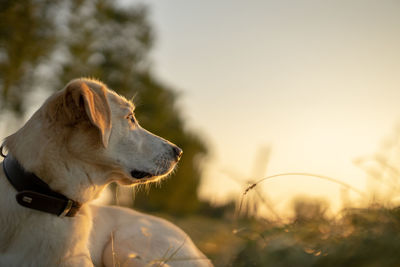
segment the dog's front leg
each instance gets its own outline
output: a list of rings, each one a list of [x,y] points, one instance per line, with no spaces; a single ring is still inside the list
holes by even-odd
[[[64,262],[66,263],[62,263],[58,266],[63,267],[94,267],[93,263],[88,260],[71,260],[73,261]]]
[[[89,254],[83,254],[85,255],[81,255],[73,256],[69,258],[63,260],[58,266],[63,267],[94,267],[94,266]]]

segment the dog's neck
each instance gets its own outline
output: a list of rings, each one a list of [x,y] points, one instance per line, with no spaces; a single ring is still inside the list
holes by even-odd
[[[59,193],[52,190],[49,186],[33,173],[26,171],[13,156],[9,154],[3,161],[3,170],[8,180],[16,190],[16,199],[19,204],[25,207],[60,216],[74,217],[78,212],[82,204],[69,198]]]
[[[92,169],[90,164],[87,164],[70,152],[68,145],[61,135],[57,135],[57,131],[53,130],[53,135],[44,135],[43,133],[49,132],[49,126],[44,125],[45,117],[40,108],[25,125],[14,134],[6,138],[4,145],[8,153],[14,156],[25,170],[34,173],[54,191],[60,192],[68,198],[83,204],[96,198],[111,180],[104,178],[105,174],[104,170]]]

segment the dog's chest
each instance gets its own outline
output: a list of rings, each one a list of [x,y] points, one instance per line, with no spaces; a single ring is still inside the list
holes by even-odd
[[[32,210],[19,206],[15,200],[15,193],[5,184],[3,177],[0,177],[0,266],[25,266],[28,262],[32,266],[58,266],[64,263],[72,260],[76,261],[77,257],[85,262],[91,262],[89,252],[87,247],[91,224],[90,212],[85,206],[80,212],[78,216],[71,218],[60,218],[56,216]]]

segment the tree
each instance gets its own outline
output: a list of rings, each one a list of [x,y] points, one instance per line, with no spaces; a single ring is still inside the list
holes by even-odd
[[[60,75],[61,86],[73,78],[84,76],[89,76],[98,78],[104,81],[112,88],[122,94],[127,95],[132,94],[137,85],[138,77],[144,72],[148,71],[148,63],[147,56],[153,42],[153,36],[150,24],[147,19],[147,10],[144,6],[128,7],[116,6],[114,1],[105,0],[87,1],[75,1],[71,7],[68,29],[63,39],[66,62],[63,63],[63,69]]]
[[[16,115],[22,115],[25,111],[23,104],[25,100],[26,93],[32,89],[31,84],[34,68],[45,58],[51,56],[50,52],[56,44],[55,23],[52,18],[55,6],[61,1],[46,1],[24,0],[19,1],[3,0],[0,4],[0,86],[1,90],[0,105],[0,111],[6,109],[13,111]]]

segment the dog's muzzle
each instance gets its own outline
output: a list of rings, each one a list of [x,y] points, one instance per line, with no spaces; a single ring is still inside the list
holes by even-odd
[[[161,172],[152,174],[148,172],[138,170],[134,170],[130,172],[131,176],[136,179],[141,179],[150,178],[156,176],[163,175],[167,173],[173,169],[173,168],[170,169],[165,171],[165,173]],[[172,147],[170,154],[175,162],[174,164],[171,164],[172,166],[176,164],[180,159],[181,158],[183,153],[182,149],[175,145],[170,146]]]

